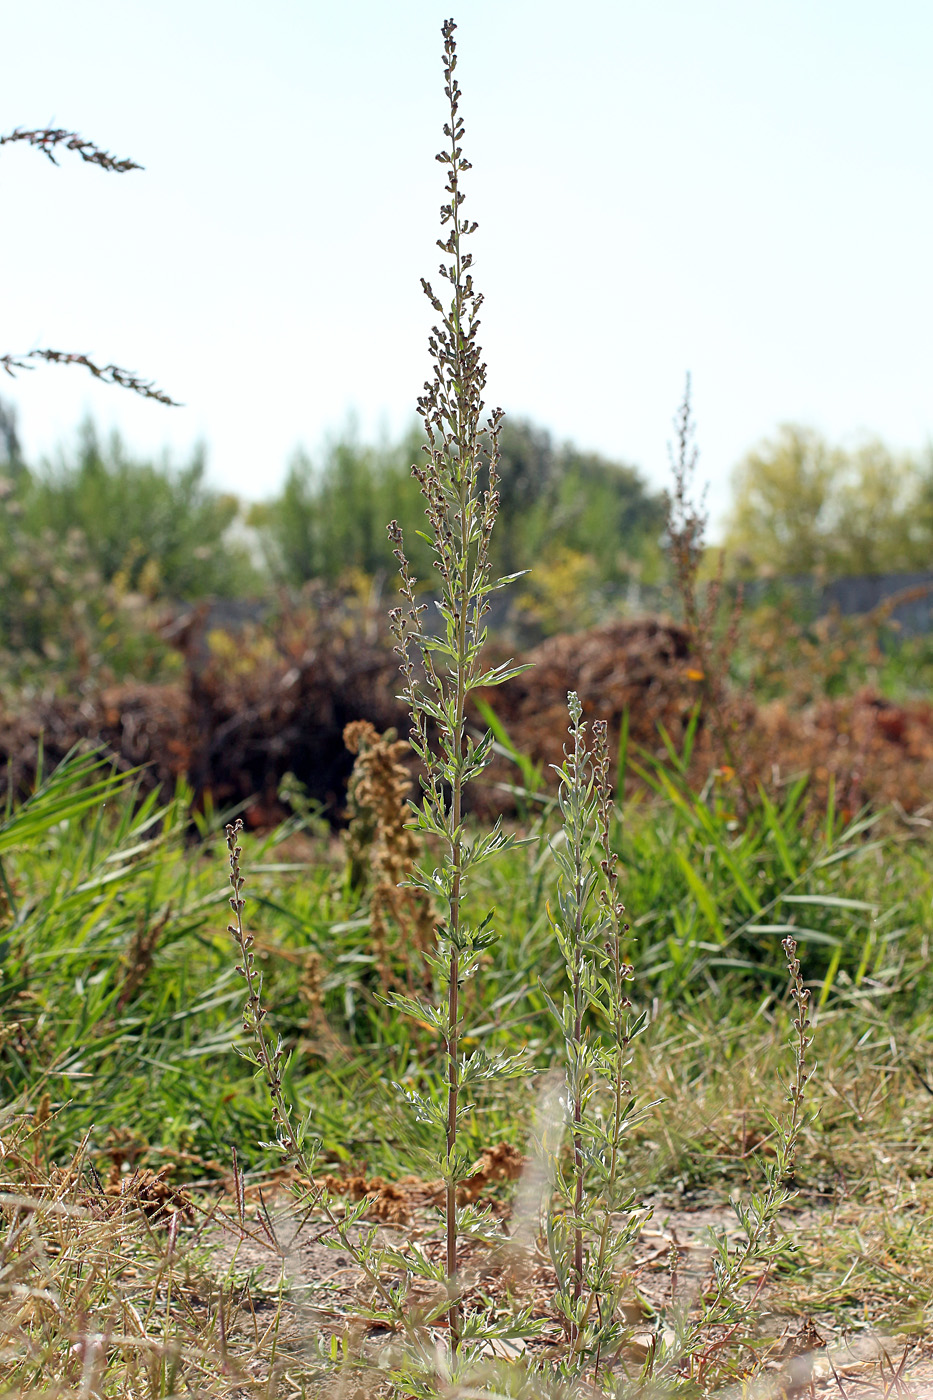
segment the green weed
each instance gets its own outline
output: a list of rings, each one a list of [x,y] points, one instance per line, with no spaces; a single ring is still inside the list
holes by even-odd
[[[925,1143],[933,1126],[927,918],[933,892],[926,829],[808,809],[803,778],[775,796],[750,789],[739,813],[719,772],[697,793],[687,781],[696,719],[680,752],[665,735],[665,762],[620,742],[620,763],[643,782],[623,821],[609,786],[608,736],[571,696],[571,729],[557,801],[533,804],[540,777],[493,715],[479,737],[466,725],[467,694],[510,673],[483,662],[497,511],[497,414],[484,437],[481,364],[460,181],[465,169],[452,21],[443,26],[449,118],[443,248],[452,297],[433,341],[437,373],[422,402],[430,453],[416,471],[442,588],[439,633],[427,627],[397,524],[391,533],[403,570],[403,606],[394,617],[423,788],[411,815],[423,846],[406,842],[399,816],[407,782],[391,739],[383,741],[382,821],[395,835],[358,844],[357,867],[371,861],[374,888],[407,880],[436,909],[436,952],[393,951],[402,974],[416,968],[429,986],[398,992],[368,882],[308,809],[242,853],[240,821],[225,826],[209,810],[192,823],[187,789],[164,801],[93,754],[73,754],[0,820],[0,1059],[3,1240],[0,1244],[0,1386],[11,1395],[179,1395],[614,1396],[706,1393],[753,1376],[777,1347],[760,1329],[764,1307],[822,1308],[849,1325],[870,1301],[886,1324],[926,1328],[933,1303],[918,1262],[930,1258]],[[462,795],[497,746],[517,762],[528,807],[519,826],[484,831],[466,817]],[[296,1277],[298,1215],[360,1275],[356,1286]],[[662,1222],[706,1191],[735,1207],[704,1245]],[[423,1205],[401,1240],[380,1235],[371,1208],[397,1200],[413,1160]],[[498,1182],[514,1175],[523,1142],[531,1147],[512,1201]],[[806,1207],[815,1219],[789,1235],[781,1222]],[[275,1183],[294,1187],[287,1210],[275,1213]],[[665,1247],[644,1253],[648,1225],[658,1226]],[[225,844],[231,884],[218,877]]]

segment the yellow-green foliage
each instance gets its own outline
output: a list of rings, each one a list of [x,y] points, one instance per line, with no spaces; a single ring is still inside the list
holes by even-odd
[[[876,438],[849,449],[833,446],[815,431],[790,424],[745,457],[734,473],[734,501],[727,522],[724,542],[733,569],[757,571],[786,576],[821,571],[830,576],[929,569],[933,553],[933,458],[893,452]]]

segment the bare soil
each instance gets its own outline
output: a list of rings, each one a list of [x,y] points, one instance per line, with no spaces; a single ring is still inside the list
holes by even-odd
[[[365,1319],[373,1298],[372,1286],[316,1211],[300,1210],[293,1191],[280,1181],[248,1200],[241,1220],[234,1202],[221,1201],[196,1236],[209,1249],[209,1274],[239,1294],[239,1325],[258,1337],[276,1321],[280,1345],[301,1352],[320,1334],[346,1336],[364,1352],[389,1357],[403,1344],[389,1329]],[[754,1335],[767,1356],[754,1381],[744,1382],[740,1393],[756,1397],[835,1394],[849,1400],[896,1394],[933,1400],[933,1340],[909,1328],[841,1327],[831,1311],[811,1311],[779,1281],[758,1279],[747,1285]],[[629,1361],[639,1363],[646,1353],[653,1309],[670,1301],[672,1246],[679,1258],[675,1288],[680,1299],[695,1299],[710,1278],[710,1232],[736,1242],[742,1233],[730,1203],[702,1199],[672,1205],[658,1199],[639,1236],[631,1266],[631,1303],[625,1308],[634,1333]],[[509,1308],[512,1299],[532,1304],[533,1315],[546,1325],[540,1345],[559,1344],[562,1333],[549,1308],[554,1275],[541,1251],[466,1245],[462,1258],[465,1291],[493,1310]],[[406,1201],[405,1224],[378,1221],[379,1243],[416,1248],[433,1258],[441,1255],[437,1217],[427,1200],[431,1188],[413,1181],[400,1186]],[[803,1244],[832,1223],[833,1205],[805,1204],[788,1216],[784,1226]],[[416,1283],[410,1296],[413,1311],[433,1300],[430,1287]],[[500,1212],[506,1237],[512,1226],[509,1208],[493,1196],[487,1202]],[[377,1189],[373,1194],[375,1215],[385,1214]],[[501,1346],[494,1354],[509,1355]]]

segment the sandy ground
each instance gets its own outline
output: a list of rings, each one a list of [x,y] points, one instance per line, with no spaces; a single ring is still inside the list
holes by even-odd
[[[239,1326],[259,1336],[271,1325],[281,1304],[278,1333],[282,1345],[302,1351],[319,1334],[350,1335],[363,1351],[393,1354],[401,1344],[389,1329],[373,1325],[361,1317],[373,1294],[372,1286],[344,1249],[326,1244],[334,1235],[317,1212],[298,1213],[292,1192],[280,1187],[248,1199],[242,1218],[229,1202],[199,1234],[209,1248],[210,1274],[240,1292]],[[843,1335],[827,1315],[808,1316],[782,1302],[770,1283],[760,1294],[754,1312],[759,1336],[775,1340],[770,1359],[758,1377],[733,1392],[757,1400],[786,1395],[838,1395],[844,1400],[897,1395],[933,1400],[933,1341],[864,1327]],[[680,1258],[676,1288],[681,1299],[695,1296],[708,1276],[710,1256],[709,1230],[738,1239],[740,1232],[733,1209],[727,1204],[700,1203],[668,1206],[658,1201],[638,1240],[633,1263],[633,1359],[640,1357],[639,1322],[670,1294],[670,1247],[675,1244]],[[510,1293],[533,1303],[535,1315],[546,1320],[553,1276],[545,1260],[528,1250],[498,1252],[486,1246],[465,1246],[463,1265],[465,1286],[495,1303]],[[380,1243],[419,1248],[431,1258],[440,1248],[433,1214],[412,1186],[413,1203],[404,1225],[379,1224]],[[784,1224],[801,1235],[815,1226],[822,1207],[798,1209]],[[431,1300],[430,1287],[416,1284],[412,1296],[413,1309]],[[505,1231],[514,1226],[503,1209]]]

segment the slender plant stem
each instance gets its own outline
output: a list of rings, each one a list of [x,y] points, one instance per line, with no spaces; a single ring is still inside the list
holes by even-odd
[[[470,563],[469,478],[469,425],[465,420],[463,394],[457,393],[457,474],[458,478],[460,555],[455,575],[457,597],[455,731],[452,737],[457,753],[451,796],[451,861],[453,874],[450,904],[450,952],[448,998],[448,1104],[447,1133],[448,1177],[446,1185],[446,1250],[448,1285],[453,1299],[448,1316],[452,1348],[460,1348],[462,1317],[457,1295],[458,1247],[457,1181],[453,1167],[457,1144],[459,1093],[459,1026],[460,934],[463,867],[463,847],[461,830],[463,783],[462,771],[467,674],[469,665],[467,650]],[[452,238],[455,270],[453,308],[454,338],[454,384],[462,389],[464,380],[462,319],[463,315],[462,258],[460,233],[456,104],[452,97],[450,127]]]
[[[584,945],[588,901],[586,807],[579,785],[586,783],[587,757],[584,738],[586,727],[577,713],[574,723],[573,771],[576,785],[571,794],[571,859],[573,871],[573,904],[571,990],[573,1016],[571,1049],[572,1077],[572,1153],[573,1171],[572,1292],[574,1311],[568,1331],[571,1347],[575,1348],[581,1336],[579,1309],[584,1280],[584,1244],[582,1219],[584,1207],[583,1117],[584,1113]]]
[[[576,834],[574,857],[578,868],[575,933],[577,954],[574,972],[573,996],[574,1004],[574,1038],[578,1056],[573,1109],[574,1209],[575,1217],[573,1259],[573,1295],[575,1304],[579,1303],[583,1289],[583,1268],[584,1258],[582,1217],[584,1198],[584,1173],[582,1137],[583,1109],[582,1057],[583,1027],[582,943],[584,930],[585,892],[583,877],[583,855],[579,829]],[[573,1322],[571,1341],[577,1341],[578,1323]]]
[[[491,1057],[484,1048],[462,1055],[462,983],[476,973],[480,953],[494,941],[492,910],[478,927],[464,913],[465,899],[475,866],[513,843],[499,828],[477,844],[464,838],[464,789],[490,761],[493,739],[488,731],[477,743],[467,729],[467,697],[479,686],[497,685],[524,668],[507,663],[483,672],[480,660],[491,591],[509,580],[490,580],[490,539],[498,510],[498,436],[503,415],[497,408],[482,425],[486,370],[477,341],[481,299],[472,282],[472,255],[461,242],[478,227],[462,216],[461,173],[471,168],[460,145],[464,135],[453,20],[443,24],[445,88],[449,105],[445,147],[436,157],[447,171],[439,247],[445,257],[439,274],[451,287],[446,307],[424,278],[422,286],[439,319],[428,340],[435,372],[417,406],[425,425],[427,463],[411,468],[423,494],[434,560],[442,584],[437,604],[443,621],[440,634],[428,630],[398,521],[390,522],[389,533],[401,571],[403,605],[390,613],[410,707],[412,747],[423,765],[421,805],[412,804],[416,826],[441,845],[442,867],[418,866],[411,879],[433,898],[445,901],[435,952],[428,959],[437,980],[438,1006],[419,1006],[413,998],[394,997],[395,1006],[438,1026],[446,1098],[411,1094],[421,1118],[443,1136],[444,1150],[436,1155],[444,1183],[445,1278],[448,1294],[447,1319],[452,1357],[458,1353],[467,1331],[458,1275],[461,1214],[456,1195],[465,1170],[460,1148],[459,1124],[474,1084],[508,1073],[507,1057]],[[485,464],[489,482],[484,489],[479,477]]]
[[[243,821],[238,819],[225,827],[225,835],[229,856],[231,895],[229,901],[235,921],[227,926],[241,953],[242,961],[236,968],[246,983],[247,999],[243,1014],[243,1030],[252,1036],[255,1048],[254,1062],[263,1072],[272,1104],[272,1119],[286,1159],[291,1159],[313,1188],[313,1201],[322,1211],[329,1227],[338,1237],[342,1246],[365,1275],[384,1305],[403,1327],[420,1354],[424,1347],[412,1323],[365,1253],[351,1237],[344,1222],[334,1213],[323,1188],[314,1184],[312,1162],[294,1125],[292,1108],[284,1091],[281,1072],[282,1045],[272,1049],[262,1025],[268,1012],[262,1004],[262,977],[255,965],[252,936],[247,932],[243,922],[244,897],[238,838],[243,830]]]

